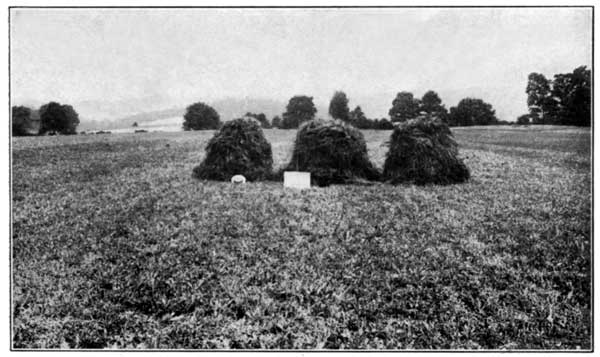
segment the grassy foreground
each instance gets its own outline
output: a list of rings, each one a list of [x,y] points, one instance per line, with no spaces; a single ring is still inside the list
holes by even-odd
[[[12,138],[12,319],[13,347],[18,348],[236,348],[457,349],[591,349],[590,237],[591,207],[590,130],[551,127],[522,129],[518,128],[453,128],[472,178],[467,184],[446,186],[334,186],[298,192],[283,189],[280,182],[250,183],[242,186],[193,180],[191,169],[201,161],[211,132]],[[266,130],[278,167],[290,159],[295,131]],[[383,163],[389,131],[365,131],[371,158],[380,168]]]

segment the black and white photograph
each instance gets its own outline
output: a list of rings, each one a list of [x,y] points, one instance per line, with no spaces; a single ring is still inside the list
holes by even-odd
[[[594,6],[565,4],[549,6],[334,6],[266,6],[5,6],[8,122],[5,127],[7,251],[5,334],[9,351],[278,351],[282,352],[351,351],[593,352],[594,346],[593,161],[594,125]]]

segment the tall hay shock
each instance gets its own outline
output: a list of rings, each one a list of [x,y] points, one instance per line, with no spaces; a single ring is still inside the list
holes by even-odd
[[[361,132],[353,127],[338,120],[329,120],[315,119],[304,124],[299,128],[296,138],[292,159],[285,169],[287,171],[306,171],[311,173],[311,181],[318,186],[326,186],[332,184],[361,183],[367,180],[378,180],[380,174],[368,158],[366,143]]]
[[[200,179],[223,181],[229,181],[233,175],[240,174],[246,177],[248,181],[265,180],[271,178],[273,161],[271,145],[265,138],[259,123],[255,120],[250,118],[241,118],[226,122],[223,126],[210,140],[206,148],[206,156],[203,162],[193,169],[193,176]]]
[[[395,128],[388,143],[389,148],[384,165],[383,177],[384,181],[394,184],[405,183],[411,183],[419,185],[430,184],[448,184],[464,182],[470,178],[470,171],[458,156],[458,147],[448,126],[438,118],[421,117],[401,124]]]

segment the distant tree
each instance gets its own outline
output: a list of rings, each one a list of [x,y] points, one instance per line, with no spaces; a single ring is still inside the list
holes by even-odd
[[[40,125],[39,134],[51,133],[49,134],[59,133],[65,135],[72,135],[77,133],[76,129],[79,122],[79,118],[77,112],[69,105],[62,105],[56,102],[51,102],[40,107],[39,111],[40,119]]]
[[[221,126],[220,118],[215,109],[204,103],[198,102],[187,107],[186,112],[184,116],[183,129],[187,131],[192,130],[212,130],[217,129]]]
[[[400,122],[412,119],[416,117],[419,113],[420,101],[414,98],[413,94],[409,92],[400,92],[392,102],[392,106],[389,111],[389,115],[392,122]]]
[[[343,120],[341,121],[348,122],[350,119],[350,114],[349,110],[348,103],[349,102],[345,93],[341,91],[336,91],[333,96],[330,102],[329,109],[329,113],[333,118]]]
[[[394,128],[394,126],[392,122],[386,118],[383,118],[379,120],[375,119],[372,125],[373,129],[382,130],[390,130]]]
[[[281,125],[282,129],[289,129],[296,128],[302,123],[313,119],[317,111],[314,105],[313,101],[313,97],[303,96],[295,96],[290,99],[288,104],[286,108],[286,111],[283,115],[283,119]]]
[[[266,129],[271,128],[271,124],[267,119],[265,114],[263,113],[256,114],[254,113],[248,112],[244,115],[247,117],[250,117],[255,119],[259,121],[261,125],[261,127]]]
[[[31,109],[27,107],[21,106],[12,106],[12,136],[21,136],[28,135],[28,129],[30,124],[31,116]]]
[[[517,124],[522,125],[526,125],[530,124],[530,114],[523,114],[517,118]]]
[[[528,77],[528,83],[526,88],[526,92],[528,96],[527,102],[533,123],[538,124],[549,124],[553,122],[553,118],[556,113],[555,106],[555,102],[551,94],[551,83],[543,74],[537,73],[531,73]]]
[[[138,127],[138,123],[136,122],[135,121],[132,125],[132,127]]]
[[[275,128],[281,128],[281,124],[282,120],[281,117],[280,117],[276,115],[276,116],[273,117],[272,122],[272,127]]]
[[[451,126],[489,125],[496,124],[498,120],[495,115],[495,112],[490,104],[483,101],[484,100],[473,98],[465,98],[460,101],[456,107],[452,107],[450,110],[448,122]]]
[[[555,100],[556,116],[561,119],[555,124],[583,126],[591,126],[591,71],[584,66],[580,66],[571,73],[562,74],[558,74],[554,76],[552,95]]]
[[[438,94],[434,91],[430,90],[424,94],[420,102],[419,112],[423,112],[437,117],[442,118],[447,114],[447,110],[443,104],[441,99]]]
[[[362,129],[369,129],[373,128],[373,121],[367,118],[363,112],[360,106],[357,106],[356,108],[349,113],[349,123],[357,128]]]

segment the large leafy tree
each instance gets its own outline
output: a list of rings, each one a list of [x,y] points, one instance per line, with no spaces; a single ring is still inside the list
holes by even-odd
[[[284,129],[288,129],[297,128],[302,123],[313,119],[317,111],[317,110],[313,102],[313,97],[303,96],[305,95],[293,96],[289,101],[280,126]]]
[[[424,112],[431,115],[438,117],[444,120],[447,114],[447,110],[443,104],[441,99],[435,91],[431,90],[425,93],[422,98],[420,102],[419,112]]]
[[[187,107],[186,112],[184,116],[183,129],[187,131],[192,130],[211,130],[218,129],[221,124],[219,115],[214,108],[202,102],[198,102]]]
[[[12,136],[21,136],[28,135],[28,129],[30,124],[31,116],[31,109],[27,107],[21,106],[12,106]]]
[[[413,94],[409,92],[399,92],[396,97],[392,102],[392,106],[389,111],[389,115],[392,122],[400,122],[412,119],[418,116],[419,112],[420,101],[414,98]]]
[[[554,75],[552,94],[556,104],[555,104],[557,115],[560,119],[560,124],[583,126],[591,126],[591,71],[584,66],[576,68],[572,73]]]
[[[329,113],[333,118],[341,120],[347,122],[350,120],[350,113],[348,105],[348,99],[345,93],[341,91],[336,91],[333,96],[330,102],[329,109]]]
[[[491,104],[487,103],[480,99],[472,98],[465,98],[460,101],[457,106],[450,109],[449,120],[449,124],[455,126],[487,125],[496,124],[498,120],[495,115],[495,110],[493,109]]]
[[[591,125],[591,71],[584,66],[580,66],[571,73],[556,74],[553,81],[548,80],[543,74],[537,73],[531,73],[528,77],[528,82],[526,90],[528,97],[527,103],[530,111],[530,115],[534,124],[553,124],[587,126]]]
[[[537,73],[531,73],[528,77],[528,81],[526,89],[527,96],[527,102],[532,119],[534,123],[549,124],[554,121],[555,114],[554,100],[551,91],[551,83],[543,74]]]
[[[44,134],[50,132],[58,133],[68,135],[76,134],[76,129],[80,121],[79,120],[78,113],[69,105],[62,105],[56,102],[50,102],[40,107],[39,111],[40,117],[40,126],[39,133]]]

